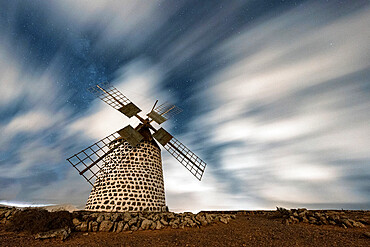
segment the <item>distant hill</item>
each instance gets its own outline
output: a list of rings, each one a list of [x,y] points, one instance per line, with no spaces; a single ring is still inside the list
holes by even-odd
[[[0,207],[5,207],[9,208],[13,207],[18,208],[28,208],[30,207],[35,208],[39,208],[44,209],[50,212],[63,211],[73,212],[75,211],[82,210],[71,204],[65,204],[55,205],[36,207],[38,206],[14,206],[2,204],[0,204]]]

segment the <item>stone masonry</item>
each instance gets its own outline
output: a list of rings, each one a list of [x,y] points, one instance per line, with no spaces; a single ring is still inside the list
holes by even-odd
[[[161,151],[157,144],[152,140],[143,140],[137,147],[133,148],[124,139],[117,139],[110,144],[111,148],[121,145],[103,159],[103,168],[96,181],[88,199],[85,209],[91,211],[97,211],[120,212],[128,211],[135,212],[145,211],[156,212],[165,211],[165,197],[161,157]]]

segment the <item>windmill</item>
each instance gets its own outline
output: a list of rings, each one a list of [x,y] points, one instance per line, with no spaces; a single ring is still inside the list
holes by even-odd
[[[166,103],[156,107],[158,99],[145,119],[138,114],[142,111],[117,89],[109,83],[102,83],[88,89],[93,94],[129,118],[136,117],[141,123],[134,128],[129,125],[102,139],[67,159],[72,166],[93,186],[85,208],[91,211],[110,211],[114,212],[133,211],[166,211],[161,154],[161,150],[157,143],[161,144],[164,148],[200,181],[207,164],[168,132],[162,128],[157,129],[151,124],[154,120],[159,126],[172,116],[182,111],[178,107]]]

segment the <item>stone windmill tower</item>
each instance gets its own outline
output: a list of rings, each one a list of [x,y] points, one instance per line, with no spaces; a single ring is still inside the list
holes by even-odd
[[[152,126],[153,121],[160,125],[170,117],[182,111],[174,105],[163,104],[157,107],[157,100],[145,119],[138,115],[141,110],[113,86],[108,83],[101,83],[88,90],[106,103],[130,118],[137,117],[141,123],[134,128],[129,125],[118,131],[106,137],[67,159],[72,166],[93,186],[85,208],[86,210],[119,212],[130,211],[146,211],[157,212],[166,210],[161,154],[161,150],[156,141],[157,141],[200,181],[207,164],[203,161],[184,145],[162,128],[157,129]]]

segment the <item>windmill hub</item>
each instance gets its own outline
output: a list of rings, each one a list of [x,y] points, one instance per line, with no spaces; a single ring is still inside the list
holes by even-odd
[[[137,114],[142,111],[126,97],[114,87],[107,83],[102,83],[88,90],[106,103],[130,118],[134,116],[142,122],[135,128],[129,125],[106,137],[67,159],[74,168],[93,186],[86,205],[86,210],[119,212],[130,211],[162,211],[166,209],[161,156],[161,150],[156,141],[160,143],[164,148],[198,179],[201,180],[206,165],[203,161],[184,145],[162,128],[157,130],[150,123],[154,121],[160,125],[170,117],[182,111],[174,105],[163,104],[155,108],[157,101],[145,119]]]

